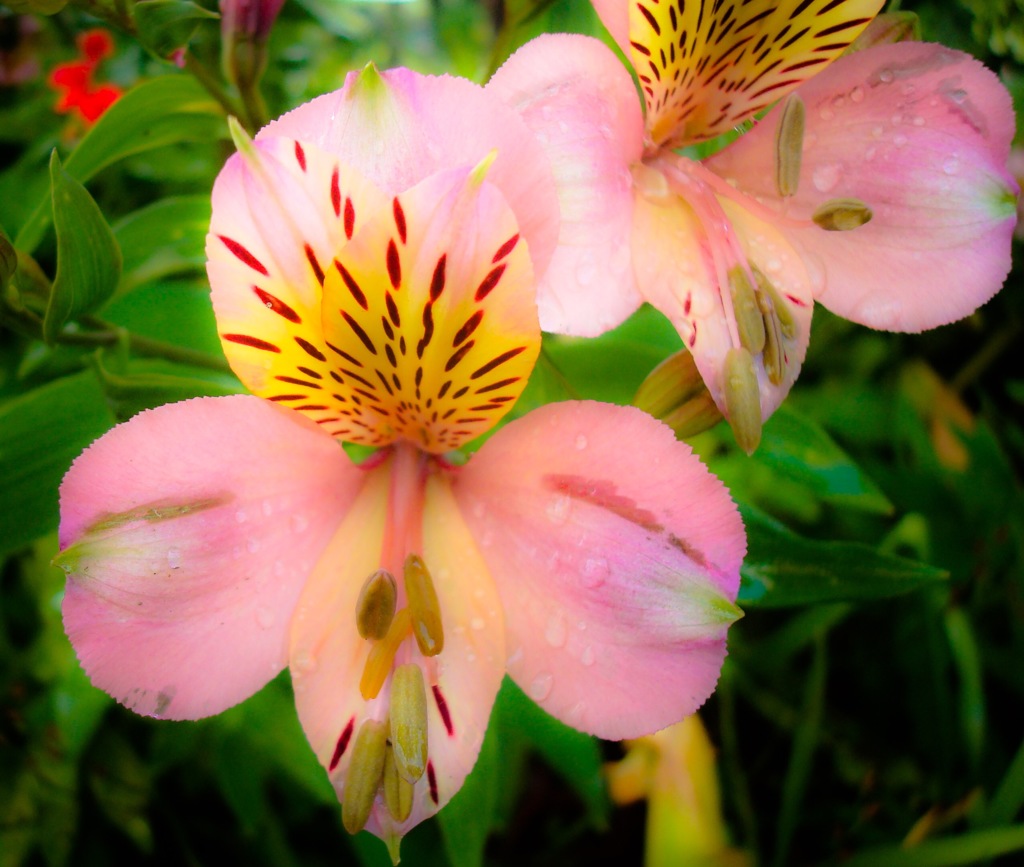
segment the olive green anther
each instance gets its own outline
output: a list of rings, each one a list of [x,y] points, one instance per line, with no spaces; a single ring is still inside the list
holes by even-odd
[[[385,637],[394,617],[397,603],[397,585],[395,579],[388,571],[381,569],[371,574],[362,587],[356,605],[356,619],[358,632],[363,639],[379,640]]]
[[[873,216],[872,209],[862,201],[855,198],[838,198],[826,202],[817,209],[812,216],[813,223],[828,231],[848,231],[858,228],[871,220]]]
[[[757,300],[754,288],[744,268],[736,265],[729,272],[728,277],[737,329],[741,345],[753,355],[760,353],[765,346],[765,324]]]
[[[411,553],[406,559],[404,569],[405,588],[409,607],[412,617],[413,633],[422,654],[428,657],[435,656],[443,650],[444,640],[439,602],[431,576],[422,558]]]
[[[354,835],[364,828],[371,812],[376,794],[383,776],[387,738],[387,727],[385,723],[375,720],[365,720],[357,733],[348,770],[346,775],[342,803],[342,819],[345,830]]]
[[[422,670],[417,664],[404,664],[393,672],[391,684],[390,730],[395,762],[400,774],[412,784],[424,774],[427,760],[427,710],[425,685]]]
[[[723,380],[725,399],[729,421],[738,444],[749,456],[757,447],[761,438],[762,420],[759,387],[753,358],[747,350],[742,348],[731,348],[726,355]]]
[[[405,821],[411,813],[413,803],[414,785],[404,778],[398,771],[394,755],[393,747],[389,744],[386,753],[383,776],[383,787],[385,803],[393,819],[400,823]]]
[[[801,169],[806,110],[803,99],[792,93],[786,100],[782,108],[775,140],[775,176],[776,186],[780,196],[789,197],[797,193]]]

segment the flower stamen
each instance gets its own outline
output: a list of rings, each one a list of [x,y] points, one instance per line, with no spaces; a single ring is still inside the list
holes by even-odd
[[[396,763],[392,745],[388,744],[386,751],[383,776],[383,789],[385,804],[393,819],[400,823],[405,821],[411,813],[413,802],[414,789],[412,784],[399,773]]]
[[[395,763],[401,777],[413,784],[423,775],[427,760],[427,716],[426,693],[422,670],[418,664],[405,664],[396,669],[392,677],[390,715],[390,730]]]
[[[369,818],[384,771],[387,741],[387,726],[381,721],[368,719],[360,727],[356,737],[351,760],[346,776],[342,805],[342,818],[345,829],[351,834],[356,834],[365,826]]]
[[[412,616],[408,608],[402,608],[395,615],[384,638],[373,643],[366,661],[360,683],[360,691],[363,698],[368,701],[377,697],[393,666],[395,656],[400,645],[412,633]]]
[[[412,618],[412,629],[421,653],[428,657],[437,656],[444,648],[444,639],[439,602],[431,576],[422,558],[415,554],[408,554],[404,567],[405,589]]]
[[[786,100],[782,108],[775,140],[775,176],[776,186],[780,196],[787,197],[795,195],[798,189],[801,169],[806,110],[803,100],[795,94],[791,94]]]
[[[358,598],[356,606],[356,621],[359,634],[364,639],[379,640],[385,638],[395,616],[397,596],[397,586],[394,578],[388,570],[380,569],[373,573],[365,582]]]

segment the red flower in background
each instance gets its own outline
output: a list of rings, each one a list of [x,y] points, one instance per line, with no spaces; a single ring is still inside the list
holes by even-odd
[[[49,83],[60,94],[54,110],[61,114],[76,113],[88,126],[96,121],[123,93],[117,85],[107,84],[95,85],[93,76],[101,61],[113,53],[113,43],[109,34],[99,28],[81,34],[78,39],[81,59],[57,65],[50,74]]]

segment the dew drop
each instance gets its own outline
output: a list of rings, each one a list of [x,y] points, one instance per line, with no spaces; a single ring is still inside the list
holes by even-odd
[[[866,150],[864,155],[865,161],[869,161],[873,160],[878,150],[873,146]]]
[[[812,181],[816,189],[820,192],[827,193],[834,189],[838,182],[843,168],[838,164],[832,164],[824,164],[815,168],[812,177]]]
[[[890,83],[894,80],[894,75],[891,69],[884,68],[878,72],[878,79],[883,83]]]
[[[480,617],[475,617],[471,619],[470,624],[471,628],[476,631],[480,631],[484,629],[486,624],[485,620]]]
[[[835,112],[828,106],[822,106],[819,112],[820,118],[825,121],[831,121],[835,116]]]
[[[263,515],[268,517],[272,514],[273,510],[273,506],[271,500],[266,500],[262,503],[261,507]]]
[[[587,438],[583,433],[576,435],[575,442],[575,448],[581,451],[587,448],[588,442]]]
[[[559,524],[564,524],[567,520],[571,506],[571,502],[569,497],[565,495],[560,495],[553,498],[547,505],[546,512],[549,519],[552,523]]]
[[[307,651],[301,651],[295,657],[293,663],[294,669],[301,673],[311,673],[317,670],[318,664],[317,659]]]
[[[309,527],[309,522],[307,518],[300,514],[291,515],[290,524],[294,533],[302,533]]]
[[[471,510],[473,515],[478,518],[482,518],[486,512],[486,508],[485,504],[481,501],[477,501],[472,505]]]
[[[583,586],[590,588],[595,588],[601,585],[606,579],[611,571],[607,560],[602,557],[593,557],[585,559],[580,575]]]
[[[593,647],[588,645],[583,650],[580,657],[580,661],[584,666],[589,667],[594,664],[595,658]]]
[[[943,170],[945,174],[950,175],[956,174],[959,168],[959,160],[955,157],[949,157],[943,164]]]
[[[858,86],[854,87],[850,94],[850,98],[852,102],[857,103],[863,102],[865,95],[862,87]]]
[[[275,621],[274,613],[268,608],[261,607],[256,610],[255,614],[257,625],[263,629],[269,629],[274,625]]]
[[[924,116],[915,116],[912,121],[913,125],[919,127],[923,127],[926,122]]]
[[[564,646],[567,638],[567,629],[565,617],[561,612],[553,612],[548,619],[545,629],[545,639],[550,646],[557,648]]]
[[[901,147],[905,146],[907,142],[907,136],[900,134],[894,137],[893,141],[896,147]]]
[[[253,554],[257,553],[260,549],[260,544],[259,540],[254,538],[250,538],[246,543],[246,547],[249,553]]]
[[[235,518],[238,523],[243,523],[247,520],[247,516],[245,511],[240,509],[235,514]]]
[[[553,685],[553,674],[544,672],[537,675],[530,684],[528,689],[528,693],[531,698],[536,701],[542,701],[550,695]]]
[[[473,591],[473,595],[474,599],[480,600],[484,598],[485,594],[483,589],[478,587]]]
[[[840,108],[845,105],[846,100],[845,96],[840,94],[833,98],[832,105],[836,108]]]
[[[166,554],[168,566],[173,570],[179,569],[181,566],[182,558],[180,549],[176,547],[168,548],[167,555]]]
[[[473,652],[469,652],[466,658],[469,663],[474,663],[477,658],[476,654]]]

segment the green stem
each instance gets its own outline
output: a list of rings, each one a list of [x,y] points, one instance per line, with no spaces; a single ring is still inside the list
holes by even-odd
[[[230,368],[225,360],[203,352],[135,334],[127,333],[127,342],[131,351],[143,357],[158,358],[182,364],[220,372],[231,373]],[[114,346],[125,338],[125,331],[116,326],[94,317],[85,317],[81,322],[96,330],[79,332],[62,332],[57,340],[60,344],[83,346]]]
[[[911,847],[890,847],[868,850],[843,861],[843,867],[954,867],[976,865],[988,859],[1024,850],[1024,826],[1018,825],[1012,827],[972,832],[960,836],[934,840]]]
[[[951,381],[950,386],[955,393],[960,394],[977,380],[997,359],[1000,355],[1012,347],[1016,346],[1021,329],[1021,322],[1013,321],[994,334],[989,339],[981,348],[960,370]]]
[[[259,89],[258,83],[254,81],[244,86],[239,86],[239,92],[246,115],[246,124],[248,132],[253,135],[269,121],[266,104]]]
[[[186,51],[184,57],[185,68],[197,81],[221,106],[227,114],[239,118],[245,118],[246,114],[242,109],[225,91],[218,80],[203,63],[196,58],[191,52]],[[249,132],[255,134],[255,128],[250,128]]]

